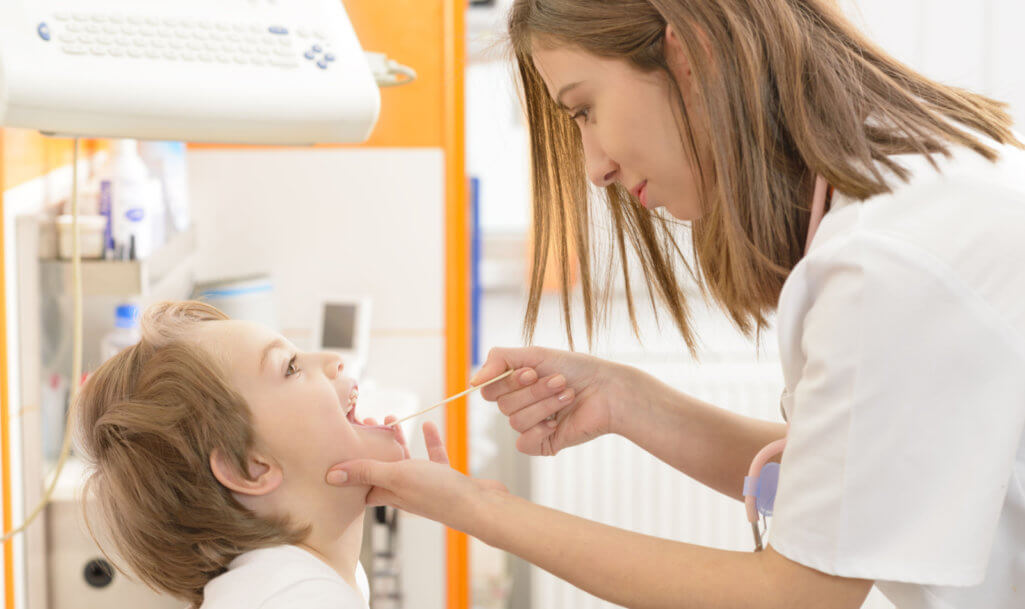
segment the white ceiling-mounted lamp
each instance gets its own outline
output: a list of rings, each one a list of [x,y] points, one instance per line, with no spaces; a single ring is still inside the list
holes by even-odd
[[[272,145],[309,145],[317,143],[355,143],[367,140],[377,121],[380,109],[379,86],[405,85],[417,78],[414,71],[378,53],[364,53],[340,0],[0,0],[0,126],[33,129],[52,136],[76,138],[72,165],[72,215],[77,217],[78,137],[92,137]],[[72,379],[81,378],[82,328],[82,293],[78,230],[72,230],[74,315]],[[21,532],[39,515],[52,494],[69,451],[69,427],[55,471],[40,502],[16,528],[0,537],[2,542]]]
[[[340,0],[54,0],[0,0],[0,125],[34,129],[53,135],[278,145],[361,142],[368,138],[378,118],[380,103],[378,84],[403,84],[416,75],[409,69],[364,53]]]

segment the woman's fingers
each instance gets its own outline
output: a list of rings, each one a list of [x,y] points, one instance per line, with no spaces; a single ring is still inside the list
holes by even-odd
[[[502,396],[528,386],[532,385],[538,381],[538,373],[532,368],[519,368],[512,375],[485,387],[481,389],[481,396],[488,401],[495,401]]]
[[[496,397],[516,388],[533,383],[537,380],[536,369],[543,364],[549,353],[548,350],[536,347],[514,348],[497,348],[490,349],[486,361],[470,381],[471,385],[477,386],[497,377],[508,370],[517,370],[514,374],[482,389],[482,394],[486,400],[493,401]],[[526,378],[520,379],[525,374]]]
[[[561,395],[566,390],[567,382],[564,376],[560,374],[555,374],[544,378],[529,386],[521,388],[498,397],[496,401],[500,411],[506,416],[510,416],[531,405],[555,396]]]
[[[525,367],[532,367],[535,363],[525,360],[529,359],[534,350],[519,348],[496,348],[490,350],[485,362],[471,379],[470,384],[476,386],[495,378],[507,370]]]
[[[384,420],[384,425],[388,426],[392,426],[395,431],[396,440],[403,449],[404,459],[411,459],[411,453],[401,425],[392,425],[398,418],[394,415],[387,415]]]
[[[509,416],[509,424],[516,432],[523,433],[543,422],[547,425],[546,419],[563,409],[572,404],[576,393],[570,388],[566,388],[556,394],[521,408]]]
[[[426,422],[423,426],[423,432],[425,443],[429,458],[433,462],[449,465],[449,460],[445,446],[442,440],[440,432],[435,424],[431,422]]]
[[[553,456],[562,448],[558,434],[558,427],[550,425],[547,420],[529,429],[521,434],[516,443],[517,450],[528,456]]]

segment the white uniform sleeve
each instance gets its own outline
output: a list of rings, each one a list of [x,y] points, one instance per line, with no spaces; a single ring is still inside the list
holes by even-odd
[[[790,428],[768,544],[789,559],[830,574],[867,579],[956,586],[975,585],[982,580],[1025,423],[1025,361],[1021,341],[985,303],[935,259],[907,244],[879,235],[858,234],[806,263],[808,307],[800,340],[805,364],[789,398]]]
[[[367,605],[353,589],[341,582],[323,578],[305,580],[291,585],[268,598],[260,605],[259,609],[366,609]]]

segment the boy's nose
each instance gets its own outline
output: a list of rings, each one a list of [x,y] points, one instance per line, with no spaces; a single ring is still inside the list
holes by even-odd
[[[329,353],[325,361],[325,372],[328,377],[333,379],[338,377],[344,369],[344,363],[338,355]]]

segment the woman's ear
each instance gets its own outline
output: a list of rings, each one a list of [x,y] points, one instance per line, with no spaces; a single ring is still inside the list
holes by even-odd
[[[684,83],[689,82],[691,77],[691,65],[683,44],[672,25],[666,25],[664,52],[665,53],[667,65],[680,84],[682,89]]]
[[[210,467],[215,477],[223,486],[236,493],[253,496],[260,496],[268,494],[276,489],[281,483],[283,479],[282,469],[276,461],[254,453],[247,458],[248,477],[241,473],[220,449],[214,449],[210,456]]]

